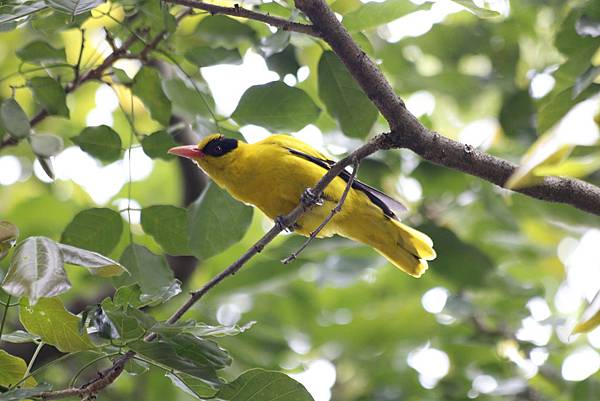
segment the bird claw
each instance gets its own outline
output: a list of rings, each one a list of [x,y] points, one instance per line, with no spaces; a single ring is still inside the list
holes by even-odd
[[[278,216],[275,218],[275,222],[278,227],[282,230],[285,230],[286,232],[290,232],[290,233],[294,231],[294,227],[292,226],[288,227],[283,216]]]
[[[301,197],[301,200],[305,205],[310,206],[314,205],[318,206],[322,206],[324,203],[324,201],[322,197],[316,195],[311,188],[307,188],[303,193]]]

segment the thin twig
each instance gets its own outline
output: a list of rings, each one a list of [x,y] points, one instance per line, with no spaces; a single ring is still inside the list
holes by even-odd
[[[319,30],[313,25],[294,22],[285,19],[254,11],[241,7],[237,4],[232,7],[226,7],[202,2],[195,0],[164,0],[164,2],[169,3],[187,6],[195,9],[199,9],[207,11],[214,15],[220,14],[257,20],[286,31],[293,31],[310,35],[320,37]]]
[[[74,77],[73,82],[77,82],[79,79],[81,65],[85,44],[85,31],[86,30],[82,29],[80,30],[81,34],[81,44],[80,49],[75,67],[74,68]]]
[[[105,39],[111,48],[113,52],[117,50],[117,48],[114,37],[112,35],[109,30],[105,27],[103,29],[105,33]]]
[[[294,252],[281,261],[285,264],[288,264],[295,260],[298,256],[318,235],[324,228],[333,218],[336,214],[340,212],[348,194],[353,184],[358,170],[359,164],[358,162],[353,162],[353,170],[349,178],[343,193],[335,207],[331,210],[329,214],[314,231],[311,232],[309,236],[303,244]]]
[[[10,307],[11,295],[8,295],[6,301],[4,305],[4,309],[2,318],[0,322],[0,342],[2,336],[8,313]]]

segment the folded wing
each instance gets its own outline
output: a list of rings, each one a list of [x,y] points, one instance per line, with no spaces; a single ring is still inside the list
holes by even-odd
[[[352,184],[352,188],[363,192],[370,200],[374,204],[382,210],[385,216],[400,221],[396,214],[408,210],[403,204],[380,191],[355,179]],[[286,147],[290,153],[309,161],[327,170],[329,170],[335,162],[331,160],[313,156],[292,148]],[[339,175],[346,182],[350,181],[351,173],[345,170]]]

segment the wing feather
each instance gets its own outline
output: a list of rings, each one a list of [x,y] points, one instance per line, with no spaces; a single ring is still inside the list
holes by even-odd
[[[380,208],[387,217],[400,221],[396,214],[408,210],[403,204],[384,193],[374,188],[355,179],[351,187],[362,192],[369,198],[371,202]],[[286,147],[292,154],[309,161],[327,170],[335,163],[333,160],[318,158],[292,148]],[[351,173],[345,170],[339,175],[347,183],[350,179]]]

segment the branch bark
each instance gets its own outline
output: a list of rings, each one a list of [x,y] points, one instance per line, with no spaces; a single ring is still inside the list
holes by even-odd
[[[232,7],[227,7],[205,3],[201,1],[193,0],[163,0],[167,3],[181,5],[196,9],[207,11],[213,15],[218,14],[227,15],[257,20],[286,31],[293,31],[310,35],[320,38],[320,34],[315,26],[311,25],[294,22],[285,19],[254,11],[241,7],[237,4]]]
[[[403,101],[398,97],[378,66],[361,50],[324,0],[295,0],[296,7],[305,13],[321,33],[322,38],[329,44],[367,95],[386,119],[392,131],[388,140],[389,147],[410,149],[425,159],[436,164],[458,170],[481,178],[502,187],[517,168],[515,164],[440,135],[427,129],[406,108]],[[542,200],[570,205],[589,213],[600,215],[600,188],[581,180],[557,177],[546,177],[537,185],[515,191]]]

